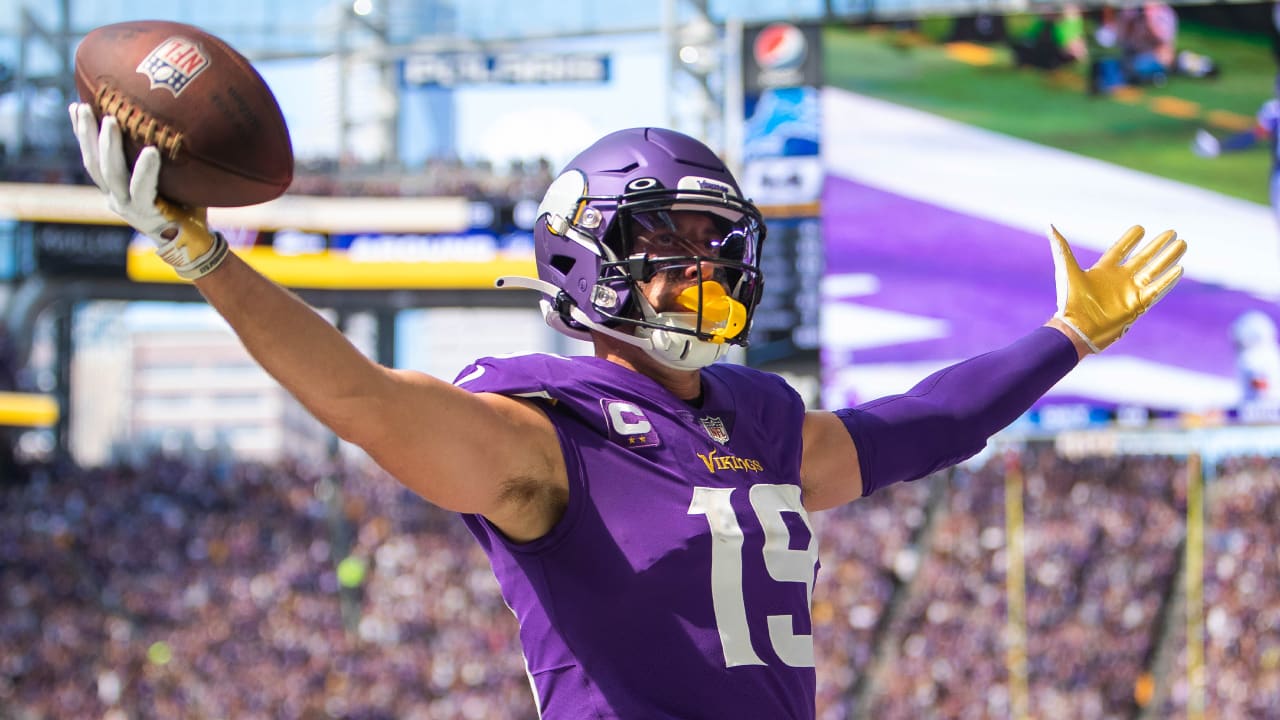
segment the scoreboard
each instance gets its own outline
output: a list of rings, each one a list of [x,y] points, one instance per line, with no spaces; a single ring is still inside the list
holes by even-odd
[[[780,361],[802,360],[816,363],[820,340],[820,323],[821,291],[825,252],[821,221],[818,217],[768,218],[766,239],[762,252],[761,266],[765,277],[763,295],[754,317],[748,354],[748,364],[762,365]]]

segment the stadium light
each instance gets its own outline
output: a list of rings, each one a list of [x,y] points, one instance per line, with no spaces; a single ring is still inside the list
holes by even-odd
[[[679,31],[677,41],[679,46],[677,57],[683,63],[687,70],[697,76],[705,76],[719,71],[721,39],[717,27],[704,16],[699,15],[688,22]]]

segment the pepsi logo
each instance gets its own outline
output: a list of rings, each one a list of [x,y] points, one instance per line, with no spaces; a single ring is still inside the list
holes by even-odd
[[[800,67],[806,58],[807,46],[802,30],[789,23],[775,23],[765,27],[756,37],[753,46],[753,56],[758,66],[764,70],[788,70]]]

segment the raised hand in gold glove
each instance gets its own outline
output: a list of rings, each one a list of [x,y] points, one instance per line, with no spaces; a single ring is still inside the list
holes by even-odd
[[[205,208],[185,208],[170,203],[156,195],[162,160],[156,147],[146,147],[141,152],[131,170],[126,161],[122,137],[116,118],[108,115],[99,124],[89,104],[75,103],[68,106],[72,125],[80,147],[84,166],[93,181],[106,196],[108,207],[137,230],[155,241],[158,256],[175,268],[180,276],[193,281],[213,271],[227,257],[228,247],[224,237],[207,229]]]
[[[1167,230],[1139,247],[1145,231],[1142,227],[1134,225],[1102,255],[1098,262],[1086,271],[1080,268],[1066,239],[1052,225],[1049,232],[1055,268],[1057,295],[1056,317],[1077,333],[1093,352],[1099,352],[1123,336],[1136,320],[1167,293],[1182,276],[1183,268],[1178,263],[1186,249],[1186,243],[1172,230]]]

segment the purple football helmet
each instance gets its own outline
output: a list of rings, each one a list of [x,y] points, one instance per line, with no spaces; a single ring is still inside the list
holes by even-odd
[[[743,195],[728,168],[707,146],[692,137],[667,129],[635,128],[610,133],[576,156],[550,185],[540,205],[534,231],[538,279],[504,278],[498,282],[542,291],[542,307],[547,324],[572,337],[589,341],[592,329],[640,346],[667,366],[695,370],[721,357],[730,345],[746,346],[750,320],[761,294],[760,248],[766,231],[760,213]],[[705,213],[714,226],[706,254],[696,254],[687,245],[662,256],[636,250],[636,232],[675,231],[674,213],[682,211]],[[683,296],[688,313],[657,312],[636,284],[648,281],[665,269],[696,266],[700,276],[715,279],[696,286]]]

